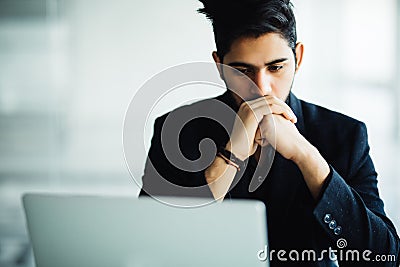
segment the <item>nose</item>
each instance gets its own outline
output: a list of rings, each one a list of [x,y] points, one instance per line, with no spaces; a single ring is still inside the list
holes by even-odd
[[[272,90],[271,83],[271,78],[266,72],[262,70],[258,70],[254,75],[253,81],[256,86],[252,86],[255,88],[251,89],[254,91],[252,93],[259,96],[262,96],[271,94]]]

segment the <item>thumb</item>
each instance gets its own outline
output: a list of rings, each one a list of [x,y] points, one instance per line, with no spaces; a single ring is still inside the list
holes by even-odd
[[[258,128],[255,135],[255,139],[254,142],[263,147],[267,146],[269,143],[266,138],[262,138],[260,128]]]

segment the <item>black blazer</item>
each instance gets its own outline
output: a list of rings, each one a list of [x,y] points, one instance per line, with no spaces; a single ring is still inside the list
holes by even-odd
[[[298,118],[296,125],[299,131],[309,142],[315,146],[330,165],[331,170],[318,201],[313,199],[297,166],[276,152],[272,166],[264,182],[253,193],[248,190],[257,163],[253,157],[249,158],[247,167],[240,179],[235,178],[233,186],[226,198],[236,198],[257,199],[263,201],[267,207],[268,221],[269,249],[277,251],[281,249],[285,250],[288,261],[284,262],[272,258],[271,266],[332,266],[326,252],[322,261],[291,261],[287,254],[293,249],[299,251],[312,249],[318,252],[330,248],[338,251],[337,255],[340,266],[399,266],[400,242],[393,224],[385,215],[383,202],[379,196],[377,185],[377,175],[370,157],[365,124],[344,115],[298,99],[291,92],[287,102]],[[228,91],[221,96],[179,108],[157,119],[154,126],[154,133],[143,177],[143,187],[139,195],[159,195],[213,197],[204,178],[204,170],[215,156],[215,147],[225,145],[228,140],[237,107]],[[395,255],[395,261],[379,262],[374,261],[376,255]],[[350,254],[346,257],[346,250],[359,250],[359,261],[353,260]],[[346,240],[347,247],[338,247],[337,241],[342,238]],[[366,250],[371,250],[364,255],[372,260],[368,262],[363,261],[362,253]],[[234,111],[227,112],[227,107]]]

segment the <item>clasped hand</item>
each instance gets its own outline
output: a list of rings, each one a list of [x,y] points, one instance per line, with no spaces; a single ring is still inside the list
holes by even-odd
[[[259,144],[261,146],[272,145],[284,158],[293,160],[301,149],[301,145],[305,139],[298,131],[295,125],[297,118],[291,109],[286,103],[274,96],[264,96],[254,100],[242,102],[236,117],[230,139],[226,148],[232,152],[239,158],[243,160],[254,154]]]

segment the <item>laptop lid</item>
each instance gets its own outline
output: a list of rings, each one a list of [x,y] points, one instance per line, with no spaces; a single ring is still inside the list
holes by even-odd
[[[37,194],[25,194],[23,200],[27,223],[37,267],[79,267],[98,267],[171,266],[175,267],[184,266],[268,266],[268,262],[259,260],[259,252],[265,248],[267,243],[266,213],[264,204],[258,201],[244,200],[234,200],[212,204],[196,208],[182,208],[169,206],[151,198],[80,196]]]

